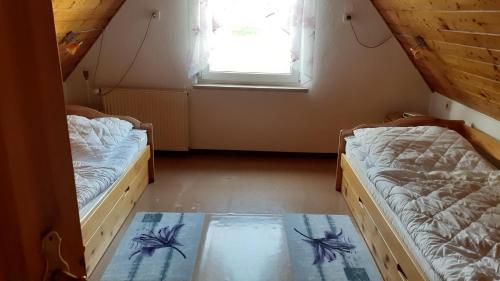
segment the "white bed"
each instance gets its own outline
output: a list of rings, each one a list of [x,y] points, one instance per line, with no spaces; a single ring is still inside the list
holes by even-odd
[[[82,221],[90,212],[106,195],[110,191],[109,187],[117,180],[130,165],[136,158],[140,156],[140,152],[147,146],[147,135],[145,130],[132,129],[129,134],[120,144],[115,147],[104,165],[117,167],[117,178],[113,180],[107,188],[96,197],[79,208],[79,216]],[[96,176],[91,176],[88,180],[96,180]]]
[[[73,163],[77,198],[82,232],[82,238],[85,249],[85,266],[89,275],[93,270],[148,184],[154,181],[154,161],[153,126],[149,123],[144,123],[132,117],[108,115],[86,107],[67,105],[66,110]]]
[[[456,132],[438,127],[415,127],[409,128],[399,127],[383,128],[354,129],[354,135],[346,138],[345,156],[351,167],[402,241],[411,252],[428,280],[498,280],[500,276],[500,172],[480,156],[467,141]]]
[[[74,173],[80,219],[83,220],[88,213],[95,207],[106,194],[109,189],[127,169],[139,155],[142,150],[147,146],[148,141],[146,131],[138,129],[134,129],[131,123],[114,117],[106,117],[91,119],[82,116],[68,115],[67,117],[73,161]]]

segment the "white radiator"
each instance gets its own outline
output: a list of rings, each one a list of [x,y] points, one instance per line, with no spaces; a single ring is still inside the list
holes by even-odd
[[[153,123],[154,146],[156,150],[187,151],[189,148],[188,95],[186,91],[157,90],[143,89],[116,89],[103,97],[104,111],[109,114],[114,114],[131,116],[143,122]]]

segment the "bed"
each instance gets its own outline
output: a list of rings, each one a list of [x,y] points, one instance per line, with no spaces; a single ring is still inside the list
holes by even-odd
[[[463,121],[455,121],[416,117],[383,124],[363,125],[350,130],[342,130],[340,136],[336,189],[342,192],[355,220],[367,243],[385,280],[497,280],[500,276],[500,173],[498,169],[500,161],[500,142],[481,132],[465,125]]]
[[[85,249],[85,259],[87,274],[91,273],[118,231],[131,210],[148,184],[154,181],[153,128],[152,124],[141,122],[131,117],[108,115],[83,106],[67,105],[66,110],[73,162],[75,181],[83,241]]]

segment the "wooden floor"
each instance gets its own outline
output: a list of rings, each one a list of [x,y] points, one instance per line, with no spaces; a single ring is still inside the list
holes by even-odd
[[[221,213],[270,214],[291,213],[314,213],[349,214],[348,208],[341,194],[334,191],[336,159],[323,156],[265,155],[251,155],[221,154],[196,152],[189,154],[165,154],[156,156],[156,182],[148,186],[143,195],[127,219],[125,223],[89,280],[99,280],[135,212],[148,211]]]

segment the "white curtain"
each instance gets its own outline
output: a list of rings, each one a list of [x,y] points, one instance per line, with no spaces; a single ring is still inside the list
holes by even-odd
[[[308,86],[312,83],[314,62],[314,49],[316,30],[316,0],[296,0],[294,14],[292,15],[293,21],[293,44],[291,52],[293,65],[293,70],[298,72],[300,76],[299,81],[302,86]]]
[[[313,64],[314,48],[316,21],[316,0],[289,0],[294,2],[294,7],[289,13],[289,26],[283,27],[290,34],[293,45],[290,53],[293,71],[299,72],[300,84],[307,87],[312,81],[313,77]],[[213,12],[210,3],[218,0],[188,0],[189,26],[189,39],[188,64],[187,71],[190,78],[193,78],[208,66],[210,53],[212,35],[225,23],[216,17],[216,13]]]
[[[207,67],[209,62],[209,46],[210,36],[212,32],[212,12],[211,12],[209,0],[188,0],[189,34],[188,65],[187,70],[189,79],[193,77]]]

